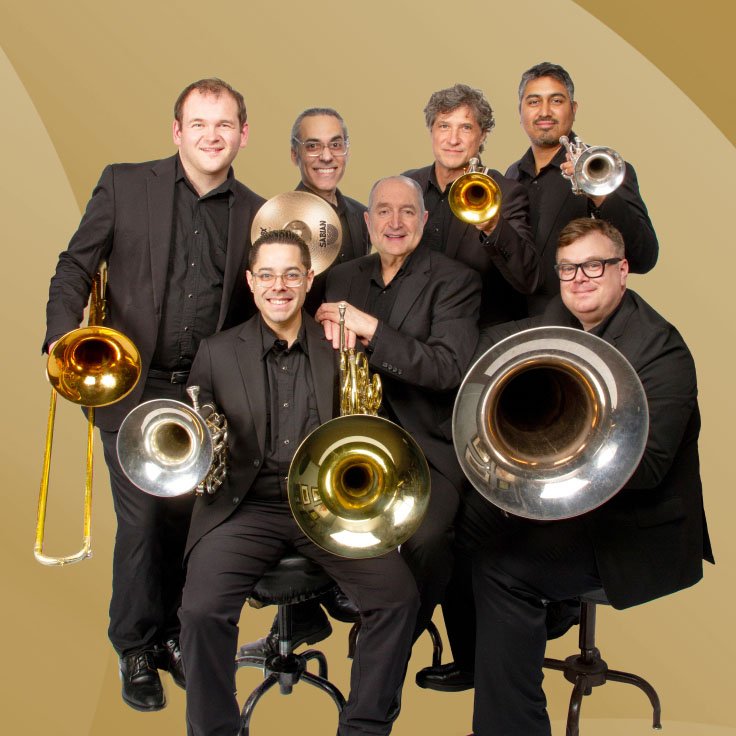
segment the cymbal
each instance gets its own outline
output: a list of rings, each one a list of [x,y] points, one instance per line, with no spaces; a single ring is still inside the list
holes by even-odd
[[[254,219],[251,231],[251,238],[253,242],[268,230],[287,229],[297,233],[308,245],[315,274],[319,274],[330,266],[337,256],[341,245],[342,233],[339,217],[331,205],[320,197],[309,192],[291,191],[274,196],[262,205]]]

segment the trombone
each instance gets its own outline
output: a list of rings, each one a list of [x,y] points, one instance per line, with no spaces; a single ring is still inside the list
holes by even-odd
[[[292,514],[305,535],[326,551],[348,558],[374,557],[391,551],[409,538],[419,526],[427,510],[430,492],[430,477],[428,464],[420,448],[408,432],[392,422],[376,415],[382,396],[380,376],[369,377],[366,354],[345,348],[344,320],[345,304],[340,304],[340,416],[325,423],[307,436],[294,454],[288,474],[287,493]]]
[[[577,136],[573,145],[567,136],[560,136],[559,141],[566,149],[574,168],[573,174],[569,176],[563,174],[563,178],[570,179],[574,195],[586,194],[594,196],[604,196],[616,190],[623,181],[625,173],[625,164],[621,156],[612,148],[601,146],[588,146]]]
[[[52,387],[38,508],[34,557],[43,565],[60,566],[84,560],[91,555],[91,512],[92,488],[94,408],[111,404],[125,397],[135,387],[141,371],[140,355],[132,341],[120,332],[103,326],[105,311],[106,264],[102,263],[94,279],[90,299],[88,325],[68,332],[58,340],[49,354],[47,365],[47,377]],[[59,557],[48,556],[43,550],[47,501],[57,394],[74,403],[88,408],[87,456],[86,461],[82,548],[75,554]]]
[[[501,203],[501,191],[499,186],[488,173],[489,169],[480,165],[479,158],[471,158],[464,174],[453,182],[448,195],[448,203],[454,215],[464,222],[475,225],[482,224],[491,220],[498,213]]]

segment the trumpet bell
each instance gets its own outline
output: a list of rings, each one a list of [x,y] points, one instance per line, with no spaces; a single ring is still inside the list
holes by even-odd
[[[594,146],[588,148],[581,153],[575,164],[575,176],[578,186],[585,192],[593,196],[603,196],[609,194],[618,188],[624,179],[625,171],[625,164],[621,156],[612,148],[600,146]]]
[[[103,326],[89,326],[70,331],[60,338],[49,355],[47,365],[47,377],[53,388],[65,399],[85,407],[100,407],[109,405],[125,397],[134,387],[139,377],[141,369],[140,354],[132,341],[120,332]]]
[[[635,371],[621,353],[600,338],[572,328],[548,327],[523,331],[500,342],[478,359],[465,378],[456,399],[453,417],[453,440],[461,467],[478,492],[493,503],[513,515],[540,520],[556,520],[580,515],[605,503],[625,484],[642,458],[648,434],[648,410],[645,392]]]
[[[302,530],[313,542],[327,551],[340,556],[354,558],[374,557],[389,552],[408,539],[419,525],[427,509],[430,492],[430,477],[427,462],[415,441],[404,429],[385,419],[368,415],[347,415],[330,420],[312,432],[302,443],[293,458],[288,477],[288,499],[295,519]]]
[[[471,159],[468,172],[456,179],[451,186],[448,196],[448,203],[454,215],[464,222],[475,225],[487,222],[496,216],[500,208],[501,202],[501,192],[497,183],[487,174],[482,170],[476,170],[478,163],[477,159]]]
[[[189,405],[174,400],[156,399],[141,404],[129,413],[121,425],[117,440],[117,452],[120,466],[130,481],[136,486],[149,494],[161,497],[175,497],[192,491],[207,474],[214,456],[214,448],[211,435],[204,420]]]

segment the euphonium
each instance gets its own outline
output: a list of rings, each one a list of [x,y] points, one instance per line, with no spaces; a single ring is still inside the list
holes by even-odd
[[[334,554],[354,558],[374,557],[392,550],[408,539],[420,524],[428,505],[430,490],[429,468],[422,452],[412,437],[402,428],[390,421],[376,416],[381,400],[380,376],[370,377],[365,354],[346,349],[344,339],[344,305],[340,305],[340,392],[341,416],[325,423],[305,438],[293,457],[288,476],[288,498],[293,515],[303,532],[317,545]]]
[[[562,175],[571,181],[572,189],[575,194],[587,194],[595,196],[603,196],[609,194],[619,187],[625,176],[625,164],[621,156],[613,149],[601,146],[589,146],[576,137],[574,145],[570,143],[568,136],[563,136],[558,140],[566,149],[574,166],[573,176]]]
[[[52,390],[38,507],[37,527],[34,554],[39,562],[46,565],[63,565],[83,560],[91,555],[91,511],[92,487],[94,408],[109,405],[125,397],[134,387],[140,375],[141,367],[140,355],[132,341],[118,331],[102,326],[105,314],[106,265],[102,263],[95,277],[90,298],[88,326],[70,331],[58,340],[49,354],[47,365],[47,377],[52,386]],[[57,394],[72,402],[88,408],[87,452],[83,528],[83,545],[80,551],[72,555],[61,557],[48,556],[43,551],[46,511]]]
[[[637,467],[644,451],[648,433],[648,405],[639,377],[623,355],[606,341],[580,330],[562,327],[543,327],[526,330],[499,342],[478,359],[464,379],[456,400],[453,416],[453,438],[458,459],[466,476],[481,495],[507,512],[530,519],[553,520],[577,516],[598,507],[620,490]]]
[[[161,497],[174,497],[193,491],[198,495],[215,493],[225,479],[227,468],[227,421],[223,414],[218,412],[214,404],[198,405],[199,386],[190,386],[187,390],[194,408],[182,402],[168,399],[155,399],[140,404],[126,416],[118,432],[117,453],[121,468],[132,483],[146,493]]]
[[[475,225],[481,224],[489,221],[498,213],[501,203],[501,191],[498,185],[487,172],[491,169],[480,166],[479,158],[471,158],[464,174],[453,182],[448,195],[448,203],[454,215],[464,222]]]

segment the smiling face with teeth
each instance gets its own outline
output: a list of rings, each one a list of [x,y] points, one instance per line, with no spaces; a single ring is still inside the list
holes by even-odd
[[[220,185],[226,178],[228,171],[240,148],[245,147],[248,136],[248,123],[239,124],[237,101],[228,92],[222,92],[218,95],[202,93],[195,89],[189,94],[182,107],[181,122],[175,119],[173,131],[174,142],[179,149],[179,155],[187,177],[201,196]]]
[[[335,156],[325,146],[319,156],[306,156],[302,145],[296,144],[291,151],[292,162],[299,167],[304,185],[318,195],[336,205],[335,191],[344,174],[349,154],[342,156]],[[333,115],[309,115],[300,122],[298,140],[303,142],[316,141],[326,144],[345,137],[342,122]]]
[[[301,310],[307,293],[311,287],[314,276],[314,271],[306,268],[302,261],[299,247],[292,243],[276,243],[263,243],[258,250],[256,260],[252,265],[252,270],[246,271],[246,277],[254,297],[255,304],[266,323],[278,337],[291,344],[298,334],[302,319]],[[287,287],[281,275],[290,271],[309,272],[299,287]],[[279,275],[271,285],[265,287],[252,275],[267,272]]]

